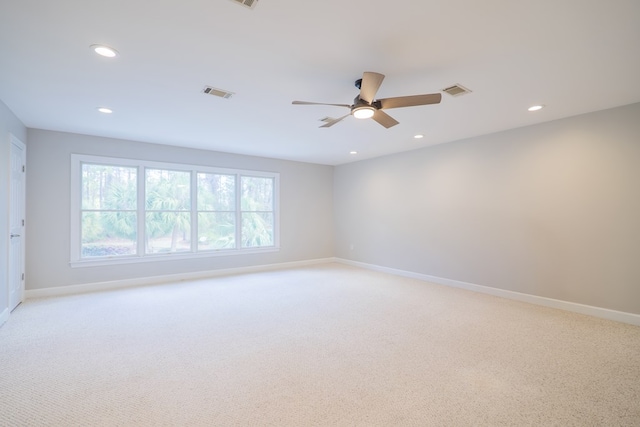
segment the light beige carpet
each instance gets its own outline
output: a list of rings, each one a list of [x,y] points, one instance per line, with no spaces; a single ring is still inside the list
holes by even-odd
[[[17,309],[0,331],[0,426],[640,426],[640,328],[628,325],[335,264],[321,266],[30,301]]]

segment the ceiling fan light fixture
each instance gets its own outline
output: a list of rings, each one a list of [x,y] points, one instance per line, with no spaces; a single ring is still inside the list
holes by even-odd
[[[362,119],[372,118],[375,112],[375,108],[371,106],[358,106],[353,109],[352,113],[355,118]]]

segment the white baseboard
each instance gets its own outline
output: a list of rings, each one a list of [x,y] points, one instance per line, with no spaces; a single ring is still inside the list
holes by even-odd
[[[402,270],[379,266],[340,258],[336,258],[335,261],[344,264],[367,269],[420,280],[437,284],[464,289],[509,299],[563,310],[630,324],[640,326],[640,315],[631,313],[623,312],[592,306],[517,292],[438,277]]]
[[[8,319],[9,318],[10,310],[7,308],[5,308],[0,315],[0,325],[4,324]]]
[[[459,288],[514,300],[621,322],[640,326],[640,315],[533,295],[428,275],[339,258],[324,258],[319,259],[243,267],[159,276],[82,284],[40,289],[26,290],[24,295],[26,299],[60,296],[83,293],[118,289],[171,282],[203,279],[213,277],[302,267],[335,262],[362,268],[415,279],[447,286]],[[0,324],[4,323],[9,317],[9,310],[5,309],[0,316]]]
[[[25,299],[50,297],[111,290],[133,287],[182,281],[202,279],[221,276],[267,271],[301,267],[336,262],[336,258],[325,258],[318,259],[272,264],[204,271],[157,276],[102,282],[72,285],[48,288],[25,290]]]

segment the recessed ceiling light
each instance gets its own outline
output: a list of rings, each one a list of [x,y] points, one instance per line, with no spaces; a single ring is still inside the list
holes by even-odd
[[[359,153],[356,151],[350,151],[351,156],[352,155],[355,155]]]
[[[104,107],[98,107],[97,110],[102,113],[107,114],[111,114],[113,111],[111,109]]]
[[[424,138],[424,135],[420,134],[417,134],[413,137],[416,139],[420,139]]]
[[[543,106],[545,105],[535,105],[528,108],[528,111],[532,112],[540,110],[545,107]]]
[[[118,55],[118,52],[114,49],[108,46],[95,44],[90,46],[93,51],[98,54],[105,57],[112,58]]]

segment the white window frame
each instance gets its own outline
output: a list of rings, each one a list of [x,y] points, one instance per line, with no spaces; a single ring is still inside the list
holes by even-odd
[[[85,267],[187,259],[275,252],[280,250],[280,210],[279,205],[280,173],[214,167],[198,165],[180,164],[89,155],[71,154],[71,182],[70,197],[71,201],[70,222],[70,267]],[[241,217],[242,212],[239,208],[241,193],[236,191],[236,248],[198,250],[197,239],[198,234],[197,223],[197,173],[236,175],[236,189],[237,191],[242,176],[273,178],[274,182],[273,199],[274,218],[273,245],[255,248],[243,248],[239,234],[242,226]],[[113,166],[137,167],[137,254],[127,255],[85,258],[81,257],[82,167],[83,163]],[[185,171],[191,172],[191,251],[181,252],[148,254],[144,253],[145,219],[145,168]]]

